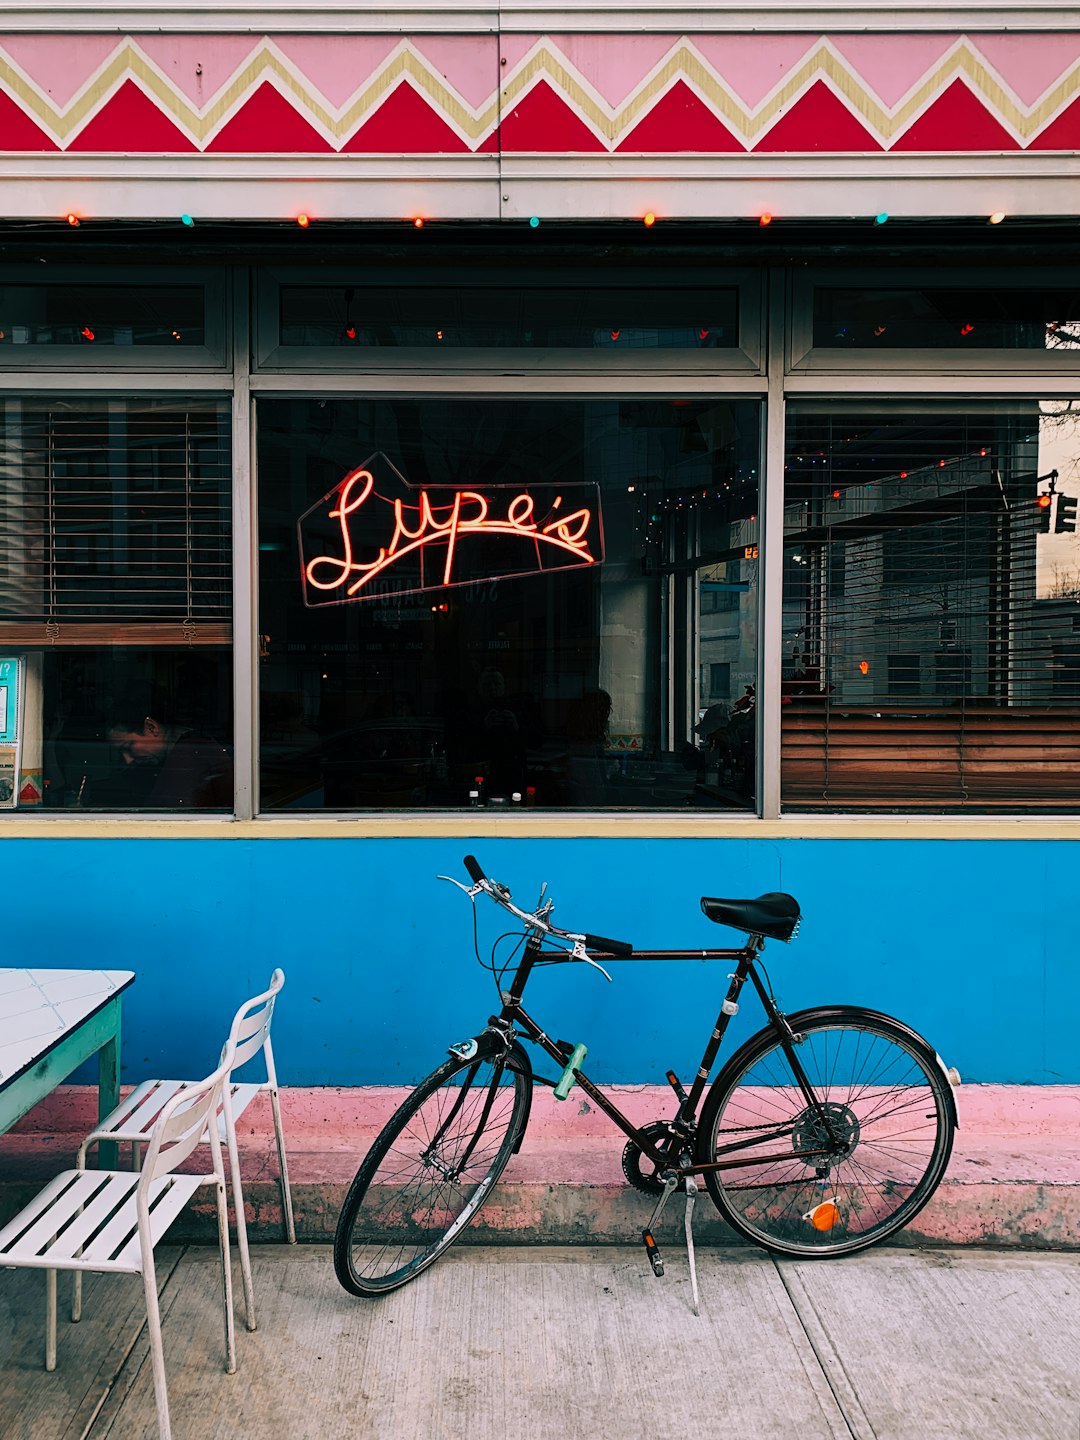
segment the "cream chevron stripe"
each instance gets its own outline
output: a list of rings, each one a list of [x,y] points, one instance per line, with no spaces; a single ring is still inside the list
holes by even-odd
[[[236,112],[259,84],[270,79],[282,93],[293,96],[300,114],[317,125],[333,143],[345,140],[363,119],[374,113],[392,88],[406,76],[467,139],[477,141],[495,126],[499,103],[495,94],[479,112],[472,109],[406,42],[339,113],[329,106],[321,95],[269,41],[263,40],[248,60],[202,109],[194,108],[130,39],[118,48],[63,109],[58,109],[0,49],[0,84],[60,145],[71,139],[126,79],[134,79],[171,119],[201,147]]]
[[[404,42],[388,58],[376,75],[344,106],[336,123],[339,139],[347,139],[363,121],[376,111],[383,100],[402,79],[407,77],[438,111],[465,139],[477,143],[497,125],[500,103],[496,93],[479,109],[472,108],[417,51]]]
[[[973,43],[963,36],[892,107],[887,106],[825,37],[809,38],[807,54],[754,106],[747,105],[687,38],[682,38],[617,106],[610,106],[550,41],[542,37],[480,106],[471,106],[405,38],[340,108],[331,105],[312,82],[266,37],[202,108],[193,105],[131,39],[126,37],[65,106],[59,108],[0,46],[0,86],[60,147],[69,142],[127,79],[133,80],[200,149],[237,112],[260,84],[269,80],[332,145],[339,146],[380,107],[394,87],[407,80],[466,142],[475,147],[535,85],[545,80],[610,149],[615,147],[679,79],[687,83],[720,120],[750,148],[815,81],[824,80],[868,130],[887,147],[958,77],[1023,145],[1080,95],[1080,59],[1054,80],[1032,106],[1025,106]]]
[[[748,108],[688,41],[681,41],[616,111],[608,107],[575,76],[558,53],[543,45],[534,50],[504,84],[502,94],[504,112],[542,77],[552,83],[583,120],[608,142],[614,145],[678,78],[689,82],[714,113],[750,145],[817,79],[825,79],[861,121],[886,144],[900,133],[960,75],[1022,142],[1031,138],[1080,91],[1080,62],[1076,62],[1031,109],[1025,108],[989,64],[966,39],[962,39],[893,107],[886,107],[825,39],[821,39],[802,61],[756,107]]]

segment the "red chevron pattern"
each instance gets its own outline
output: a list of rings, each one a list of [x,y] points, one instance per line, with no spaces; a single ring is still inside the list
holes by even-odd
[[[1075,150],[1080,142],[1080,24],[1059,34],[922,35],[714,34],[471,35],[156,35],[0,34],[0,152],[279,154],[749,154],[941,153]]]
[[[114,96],[75,137],[67,148],[71,151],[86,152],[178,153],[198,149],[193,141],[140,89],[130,80],[126,80]]]
[[[817,81],[799,98],[754,147],[755,152],[824,151],[834,153],[870,151],[880,151],[883,147],[823,82]]]
[[[745,147],[684,81],[680,80],[660,99],[617,147],[620,152],[668,153],[718,153],[743,151]]]

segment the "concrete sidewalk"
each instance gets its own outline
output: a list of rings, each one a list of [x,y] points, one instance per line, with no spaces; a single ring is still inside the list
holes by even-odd
[[[777,1262],[751,1249],[701,1251],[702,1314],[691,1314],[685,1255],[669,1244],[665,1278],[653,1278],[640,1248],[473,1247],[462,1244],[406,1288],[377,1302],[352,1299],[336,1283],[328,1246],[261,1245],[253,1251],[260,1329],[250,1335],[238,1319],[238,1373],[224,1374],[217,1251],[199,1246],[160,1253],[164,1342],[175,1440],[301,1440],[348,1436],[378,1440],[549,1440],[552,1435],[621,1440],[626,1436],[747,1440],[1079,1440],[1080,1428],[1080,1255],[1008,1254],[976,1250],[877,1250],[841,1261]],[[12,1440],[154,1440],[157,1430],[138,1279],[94,1276],[78,1326],[63,1318],[71,1280],[62,1280],[58,1370],[42,1370],[43,1275],[0,1271],[0,1436]]]

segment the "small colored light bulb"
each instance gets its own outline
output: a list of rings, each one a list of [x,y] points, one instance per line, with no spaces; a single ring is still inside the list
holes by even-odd
[[[186,213],[181,215],[181,221],[184,226],[189,228],[194,226],[194,221],[191,215]]]
[[[886,212],[880,212],[875,217],[875,224],[879,225],[883,225],[889,221],[889,214]]]
[[[653,212],[649,212],[644,215],[643,220],[644,225],[648,228],[652,227],[655,223],[656,217]]]
[[[71,211],[66,216],[67,223],[73,227],[79,226],[80,222],[79,217]]]
[[[1000,210],[991,213],[989,217],[989,223],[993,225],[1000,224],[1005,218],[1005,212]]]
[[[532,216],[529,221],[530,228],[534,229],[539,228],[541,222],[539,216]]]
[[[414,227],[418,229],[423,227],[425,222],[423,218],[419,216],[415,216],[412,222]]]
[[[759,216],[759,224],[762,226],[767,226],[772,223],[773,215],[766,211]]]
[[[305,213],[300,213],[297,217],[297,224],[302,228],[308,228],[310,224],[310,217]]]

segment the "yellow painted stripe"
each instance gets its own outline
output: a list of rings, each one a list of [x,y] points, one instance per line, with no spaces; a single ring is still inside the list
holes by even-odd
[[[760,839],[1059,840],[1080,840],[1080,818],[908,817],[792,816],[781,821],[759,821],[749,817],[617,815],[597,816],[527,814],[501,817],[486,812],[481,815],[372,815],[349,818],[265,819],[244,822],[212,819],[15,818],[0,820],[0,839],[38,840],[43,839],[293,840],[298,839],[440,838],[470,841],[480,838],[721,839],[756,840]]]

